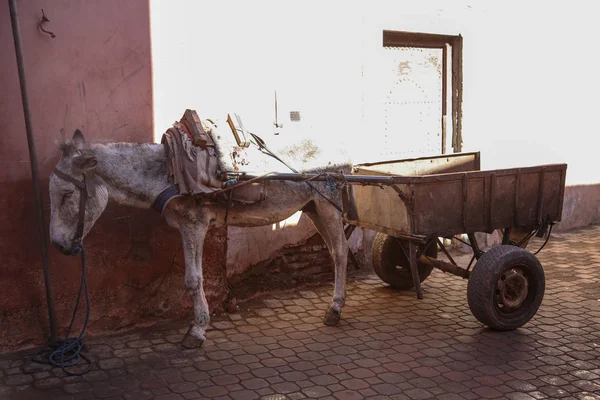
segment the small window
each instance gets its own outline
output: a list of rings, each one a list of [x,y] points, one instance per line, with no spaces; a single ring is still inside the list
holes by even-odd
[[[290,111],[290,120],[293,122],[297,122],[301,120],[301,118],[300,111]]]

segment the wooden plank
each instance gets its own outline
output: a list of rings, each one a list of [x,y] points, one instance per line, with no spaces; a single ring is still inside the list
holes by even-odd
[[[240,117],[237,113],[233,113],[233,117],[230,113],[227,117],[227,122],[230,127],[238,145],[238,146],[243,147],[249,147],[250,141],[247,134]]]
[[[399,31],[383,30],[383,47],[411,47],[434,48],[443,48],[446,43],[451,43],[456,36],[414,32]]]
[[[214,142],[213,142],[211,137],[205,132],[200,119],[196,111],[190,109],[186,109],[180,121],[184,126],[188,132],[194,145],[201,147],[214,146]]]
[[[460,152],[462,149],[462,97],[463,85],[462,56],[463,40],[461,35],[453,38],[452,45],[452,99],[453,141],[452,139],[454,152]]]
[[[446,155],[447,126],[447,90],[448,82],[447,75],[448,55],[448,51],[449,45],[446,43],[443,48],[442,61],[442,117],[441,121],[442,125],[442,134],[441,153]]]

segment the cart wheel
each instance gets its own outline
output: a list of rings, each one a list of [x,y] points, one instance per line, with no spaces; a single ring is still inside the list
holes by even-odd
[[[405,254],[409,252],[408,245],[408,241],[400,239],[381,233],[377,233],[373,241],[372,254],[372,263],[375,272],[380,279],[396,289],[405,290],[411,289],[414,285],[409,262]],[[434,267],[421,263],[417,263],[420,281],[422,282],[429,276]],[[424,253],[431,258],[437,258],[437,245],[433,242]],[[404,251],[400,247],[404,247]]]
[[[490,249],[479,259],[469,277],[467,291],[468,303],[472,313],[480,322],[496,330],[511,330],[521,327],[535,315],[541,304],[545,289],[545,279],[543,269],[540,262],[531,252],[515,246],[501,245]]]

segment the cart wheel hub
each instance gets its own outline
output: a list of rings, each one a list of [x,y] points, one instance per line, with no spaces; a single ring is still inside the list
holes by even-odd
[[[513,309],[518,308],[526,300],[528,293],[528,280],[524,275],[522,270],[517,268],[512,268],[503,273],[498,280],[496,294],[498,298],[498,303],[504,307],[502,308]]]

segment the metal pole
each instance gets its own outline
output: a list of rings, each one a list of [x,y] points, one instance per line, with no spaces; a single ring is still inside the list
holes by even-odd
[[[29,152],[34,193],[38,226],[40,235],[43,268],[50,327],[51,341],[54,342],[57,337],[57,333],[53,293],[50,275],[48,257],[48,251],[46,235],[46,225],[44,219],[38,168],[30,111],[26,85],[26,77],[22,51],[20,30],[15,0],[9,0],[9,4],[13,35],[20,85]]]
[[[310,182],[321,181],[327,181],[329,178],[325,175],[317,173],[307,173],[303,174],[297,173],[274,173],[270,175],[260,176],[249,174],[244,174],[228,173],[226,174],[236,178],[240,181],[257,180],[262,181],[277,180],[281,180],[301,182],[306,181]],[[382,176],[360,175],[343,175],[343,183],[344,182],[354,184],[371,184],[392,185],[400,183],[409,183],[415,178],[411,176]],[[332,178],[341,177],[342,175],[336,175],[334,174]]]

